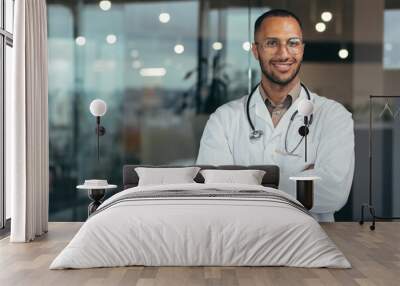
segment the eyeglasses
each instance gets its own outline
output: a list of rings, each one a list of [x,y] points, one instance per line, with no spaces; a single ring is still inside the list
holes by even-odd
[[[281,47],[282,43],[279,39],[275,38],[269,38],[265,40],[265,41],[261,43],[255,42],[255,44],[260,46],[263,50],[265,52],[271,53],[272,54],[276,53],[279,49]],[[304,44],[303,40],[299,38],[291,38],[286,41],[285,45],[289,53],[294,55],[298,54],[302,51]]]

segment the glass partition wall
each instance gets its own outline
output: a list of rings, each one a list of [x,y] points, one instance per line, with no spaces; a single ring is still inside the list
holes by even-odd
[[[189,165],[195,162],[203,129],[210,114],[223,103],[242,96],[260,80],[259,66],[252,56],[249,43],[253,42],[253,26],[257,17],[269,9],[280,8],[291,10],[300,17],[304,26],[305,54],[300,77],[315,93],[342,102],[354,115],[356,140],[356,168],[352,191],[348,203],[335,217],[339,220],[351,220],[359,218],[360,204],[367,201],[368,151],[367,137],[368,94],[396,94],[399,81],[398,26],[398,13],[400,6],[394,1],[373,0],[359,1],[334,0],[212,1],[84,1],[48,0],[49,72],[50,200],[50,219],[55,221],[86,220],[87,193],[75,190],[75,186],[90,178],[102,178],[122,186],[122,165],[127,164],[160,164]],[[100,140],[100,160],[97,161],[97,141],[95,131],[95,118],[89,113],[89,104],[95,97],[107,101],[108,109],[102,120],[107,132]],[[382,172],[394,172],[392,166],[386,166]]]

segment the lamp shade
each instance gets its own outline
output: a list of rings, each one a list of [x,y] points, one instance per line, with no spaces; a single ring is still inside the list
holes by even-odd
[[[298,105],[298,110],[299,114],[305,116],[309,116],[313,111],[313,107],[314,107],[312,102],[311,101],[307,99],[304,99],[300,101]]]
[[[98,116],[102,116],[106,113],[107,109],[107,105],[106,102],[100,99],[94,99],[90,104],[90,111],[92,115],[97,117]]]

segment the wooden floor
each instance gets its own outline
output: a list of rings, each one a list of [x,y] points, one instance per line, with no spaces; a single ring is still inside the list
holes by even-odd
[[[229,286],[240,285],[258,286],[265,285],[378,285],[386,286],[400,285],[400,222],[395,222],[377,223],[376,231],[370,231],[367,225],[361,226],[356,223],[346,223],[324,224],[323,227],[350,261],[354,268],[348,270],[332,269],[313,269],[278,267],[131,267],[76,270],[48,270],[49,264],[68,242],[80,227],[81,223],[50,223],[49,233],[43,237],[31,243],[25,244],[10,244],[8,237],[0,241],[0,286],[35,285],[66,285],[70,286],[81,285],[138,285],[142,286],[165,285],[169,286],[188,285],[225,285]]]

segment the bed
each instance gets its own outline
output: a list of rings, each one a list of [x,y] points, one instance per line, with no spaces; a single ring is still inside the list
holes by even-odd
[[[351,268],[350,263],[305,208],[291,196],[277,189],[279,182],[279,168],[275,166],[197,166],[203,170],[265,170],[260,185],[229,183],[205,183],[202,175],[198,172],[193,183],[148,185],[138,186],[139,178],[136,165],[126,165],[123,169],[123,190],[106,200],[94,214],[90,216],[72,240],[50,265],[50,269],[109,267],[136,265],[153,266],[273,266]]]

